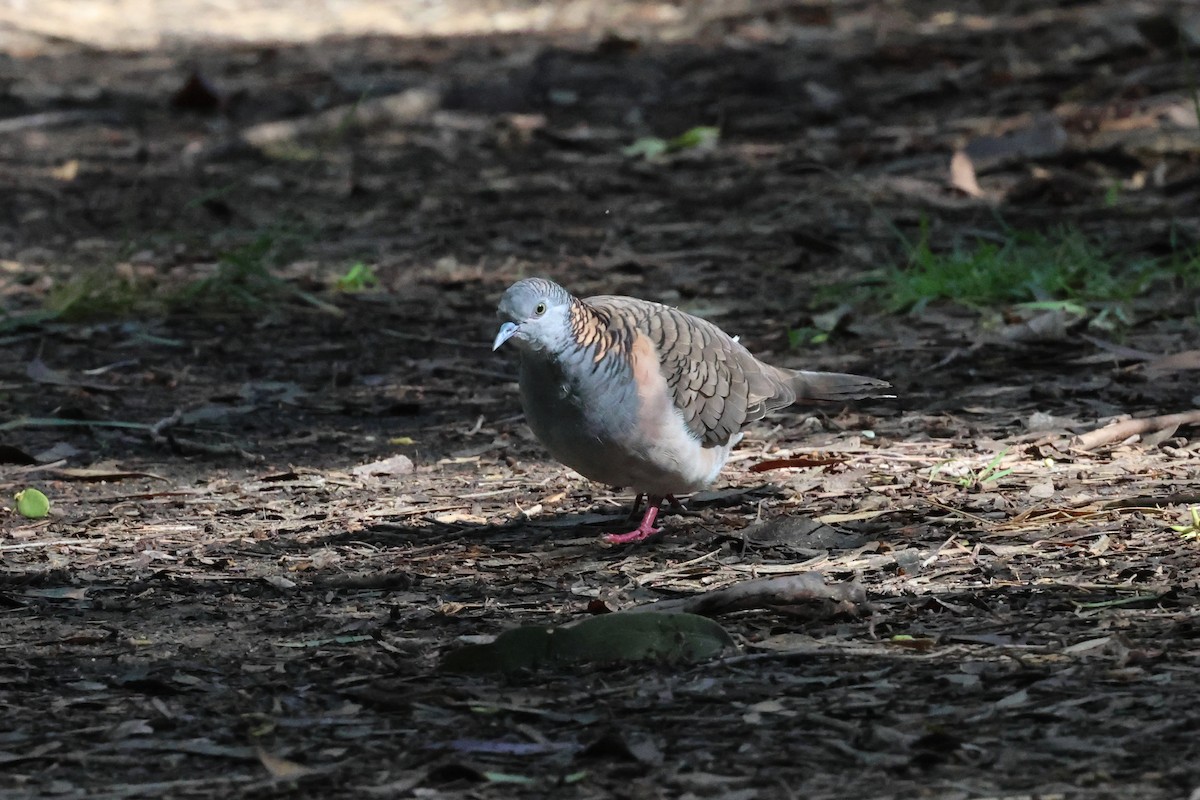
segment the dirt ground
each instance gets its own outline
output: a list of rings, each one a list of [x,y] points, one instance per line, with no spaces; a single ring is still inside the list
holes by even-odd
[[[869,285],[923,234],[940,247],[1071,224],[1130,261],[1200,244],[1200,136],[1192,103],[1200,30],[1194,6],[1144,2],[809,2],[484,4],[474,17],[457,4],[6,2],[0,8],[0,504],[0,798],[226,797],[230,796],[764,798],[1200,797],[1200,543],[1173,530],[1199,501],[1200,441],[1186,424],[1098,443],[1076,438],[1113,420],[1196,410],[1200,298],[1160,283],[1122,306],[1126,320],[1112,328],[1028,311],[979,312],[939,303],[902,315],[871,301],[840,307],[848,284]],[[792,408],[753,427],[717,484],[643,546],[609,547],[599,535],[622,524],[631,494],[592,484],[547,459],[522,422],[511,358],[490,352],[496,299],[511,281],[533,274],[553,277],[579,294],[620,293],[661,300],[712,319],[773,364],[858,372],[891,380],[899,398],[833,408]],[[453,675],[437,668],[447,651],[522,624],[551,623],[809,570],[866,589],[867,604],[794,603],[719,616],[739,649],[698,665],[585,666],[510,677]],[[211,293],[163,310],[144,303],[246,262],[267,263],[290,289],[257,304]],[[674,136],[700,124],[722,128],[717,146],[648,160],[621,154],[639,136]],[[42,521],[17,516],[11,496],[26,485],[42,488],[54,505]],[[380,284],[359,293],[329,288],[357,262],[372,266]],[[825,343],[790,346],[789,332],[827,328],[831,310],[838,323]]]

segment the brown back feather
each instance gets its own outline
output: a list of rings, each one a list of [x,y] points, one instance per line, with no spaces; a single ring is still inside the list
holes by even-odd
[[[690,431],[706,445],[724,445],[747,424],[798,400],[839,401],[875,396],[891,385],[884,381],[851,374],[797,371],[777,368],[759,361],[746,348],[711,323],[662,304],[621,296],[591,296],[572,308],[571,321],[576,335],[597,345],[596,361],[629,350],[636,330],[645,334],[655,346],[666,383]]]
[[[582,302],[614,327],[633,327],[645,334],[655,346],[665,380],[690,431],[706,445],[723,445],[747,423],[761,418],[770,411],[790,404],[797,396],[790,373],[759,362],[741,345],[711,323],[664,305],[622,296],[595,296]]]

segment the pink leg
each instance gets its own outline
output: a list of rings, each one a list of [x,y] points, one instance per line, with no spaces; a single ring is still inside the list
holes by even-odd
[[[607,542],[614,544],[625,544],[639,542],[659,532],[661,528],[655,528],[654,523],[658,513],[660,504],[663,498],[649,495],[647,508],[639,526],[635,530],[622,534],[608,534],[603,537]]]

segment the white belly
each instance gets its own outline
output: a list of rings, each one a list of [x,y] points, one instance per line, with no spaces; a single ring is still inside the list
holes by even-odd
[[[698,490],[710,484],[720,472],[736,439],[725,446],[704,447],[689,433],[680,414],[666,394],[646,405],[632,380],[600,380],[587,386],[588,403],[582,402],[578,381],[566,378],[555,365],[534,357],[522,358],[520,381],[522,399],[528,425],[555,458],[591,480],[655,495],[679,494]]]

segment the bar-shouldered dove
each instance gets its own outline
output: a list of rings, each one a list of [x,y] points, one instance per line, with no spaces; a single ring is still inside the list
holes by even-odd
[[[604,537],[611,543],[637,542],[659,531],[653,525],[664,498],[677,506],[674,495],[698,490],[714,482],[747,424],[798,400],[839,401],[875,396],[891,385],[885,381],[849,374],[789,370],[766,365],[712,323],[662,304],[621,296],[596,296],[580,300],[552,281],[530,277],[510,286],[497,307],[502,323],[493,343],[493,351],[511,340],[520,351],[519,386],[528,425],[555,458],[590,479],[614,486],[628,486],[649,499],[641,524],[631,532]]]

